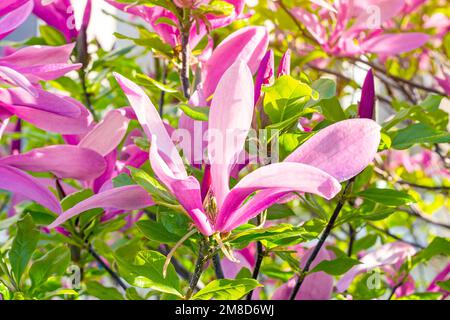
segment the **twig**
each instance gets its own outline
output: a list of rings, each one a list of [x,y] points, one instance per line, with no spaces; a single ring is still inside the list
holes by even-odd
[[[88,250],[91,255],[109,274],[122,289],[126,291],[128,287],[122,280],[119,275],[108,266],[93,248],[89,243],[88,248]]]
[[[396,240],[413,246],[422,249],[426,248],[425,247],[417,243],[405,240],[402,238],[398,236],[393,234],[388,230],[378,227],[370,223],[367,223],[367,225],[376,230],[383,233],[391,238]]]
[[[256,280],[258,279],[259,274],[262,262],[265,255],[262,243],[259,240],[257,243],[257,258],[254,269],[252,274],[252,278]],[[253,290],[249,292],[246,298],[248,300],[252,300]]]
[[[347,254],[350,258],[352,255],[354,242],[356,237],[356,233],[355,230],[351,224],[350,222],[349,225],[349,244],[347,252]]]
[[[338,203],[326,227],[313,251],[309,257],[304,267],[299,276],[291,294],[290,300],[295,300],[297,294],[300,289],[303,282],[311,266],[332,230],[341,210],[344,205],[346,200],[346,196],[349,189],[355,178],[351,178],[347,183],[338,201]]]
[[[189,10],[185,9],[183,11],[183,20],[181,23],[181,64],[180,77],[183,93],[185,98],[189,99],[190,95],[189,88],[190,88],[189,77],[189,61],[190,57],[189,46],[189,37],[191,24],[189,14]]]
[[[212,259],[215,272],[217,280],[218,279],[224,279],[224,275],[222,267],[219,253],[217,253],[213,255]]]
[[[165,91],[163,90],[161,90],[159,101],[159,113],[161,117],[163,116],[163,112],[165,96]],[[162,60],[163,67],[162,68],[161,82],[165,85],[166,83],[167,78],[168,68],[167,64]]]
[[[191,298],[195,288],[197,287],[198,281],[199,281],[204,268],[204,266],[208,258],[206,255],[206,258],[204,253],[205,245],[205,241],[203,238],[200,240],[199,247],[199,251],[196,263],[194,272],[190,281],[190,284],[188,290],[186,294],[185,299],[188,300]]]

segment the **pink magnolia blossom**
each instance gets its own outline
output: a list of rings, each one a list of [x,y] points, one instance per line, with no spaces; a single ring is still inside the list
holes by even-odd
[[[348,179],[364,169],[374,156],[379,142],[379,126],[370,120],[356,119],[342,122],[323,130],[296,151],[288,161],[259,168],[243,178],[230,191],[229,184],[229,177],[231,169],[242,150],[253,115],[253,86],[251,72],[245,63],[237,62],[228,69],[219,82],[211,104],[209,130],[217,133],[231,135],[236,143],[222,143],[219,138],[210,140],[208,147],[208,155],[211,173],[211,187],[204,203],[201,197],[200,183],[192,176],[188,176],[182,160],[154,106],[140,87],[122,76],[116,75],[118,81],[128,98],[144,131],[151,140],[150,161],[155,174],[179,202],[201,232],[207,236],[217,232],[228,232],[257,215],[263,210],[274,203],[282,196],[292,191],[315,193],[327,199],[334,197],[339,191],[341,187],[338,181]],[[56,226],[81,212],[74,207],[60,216],[51,226]],[[345,165],[338,165],[336,161],[332,161],[330,166],[329,152],[336,157],[341,151],[340,158],[345,161]],[[261,191],[243,205],[244,200],[256,191]],[[358,137],[357,142],[349,143],[352,136]],[[355,157],[352,151],[356,146],[359,156]]]
[[[408,244],[401,242],[395,242],[386,244],[372,252],[366,254],[359,260],[362,264],[352,267],[339,281],[336,286],[339,293],[346,290],[357,275],[364,273],[376,268],[380,268],[387,273],[389,277],[388,280],[392,285],[396,285],[393,280],[398,273],[398,271],[402,264],[409,258],[413,256],[416,252],[415,248]],[[410,288],[411,284],[409,280],[404,285],[399,288],[397,294],[408,294],[411,292]]]
[[[11,33],[23,23],[24,23],[33,10],[33,0],[2,0],[0,4],[0,40],[4,38]]]
[[[181,44],[181,40],[179,28],[169,23],[159,20],[162,18],[172,20],[175,25],[178,25],[178,21],[175,15],[167,9],[157,6],[148,7],[150,6],[128,4],[122,3],[112,0],[105,0],[111,5],[123,11],[139,17],[145,20],[160,37],[168,44],[173,47],[175,47]],[[235,10],[230,16],[217,16],[210,14],[207,15],[208,25],[200,19],[193,24],[190,31],[189,44],[190,48],[195,48],[202,38],[208,34],[208,28],[215,29],[227,26],[234,21],[244,17],[243,12],[245,4],[245,0],[225,0],[229,3],[234,6]],[[197,5],[207,1],[180,1],[177,2],[180,5],[188,3],[194,3]]]
[[[296,296],[295,300],[328,300],[331,298],[333,290],[333,277],[323,272],[316,272],[305,277],[303,284]],[[297,281],[297,277],[294,277],[278,288],[274,293],[271,300],[288,300]],[[332,252],[322,248],[311,266],[311,270],[322,261],[331,260],[333,256]],[[307,260],[312,253],[313,249],[308,249],[301,256],[301,268],[304,268]]]
[[[314,14],[302,8],[294,8],[292,11],[296,18],[300,20],[314,38],[322,47],[328,53],[335,56],[347,56],[358,55],[368,53],[375,53],[383,56],[390,55],[394,55],[410,51],[420,47],[428,41],[429,37],[427,34],[415,32],[405,33],[385,33],[382,25],[388,22],[400,12],[405,4],[404,0],[372,0],[356,1],[345,0],[334,3],[334,8],[337,13],[336,15],[330,10],[326,8],[321,11],[319,15]],[[333,26],[331,31],[326,26],[327,24]],[[350,21],[355,21],[350,25]]]
[[[427,289],[427,291],[432,292],[442,292],[443,294],[443,299],[447,298],[450,294],[450,292],[443,289],[438,286],[438,282],[441,281],[448,281],[450,278],[450,262],[433,280],[430,284]]]
[[[77,39],[81,30],[86,30],[90,21],[92,6],[92,0],[88,0],[84,11],[81,26],[77,28],[75,18],[75,10],[70,0],[56,0],[50,1],[34,0],[34,8],[33,13],[48,24],[61,32],[65,37],[67,42],[71,42]]]

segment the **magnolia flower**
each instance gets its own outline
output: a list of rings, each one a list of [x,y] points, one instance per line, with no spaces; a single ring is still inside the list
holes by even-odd
[[[92,0],[88,0],[84,11],[81,26],[77,28],[75,17],[75,10],[70,0],[54,0],[50,1],[46,0],[34,0],[34,8],[33,13],[48,24],[61,32],[65,37],[67,42],[71,42],[77,39],[79,34],[82,30],[86,30],[89,24],[91,15],[92,5]]]
[[[397,274],[402,264],[416,253],[415,248],[408,244],[401,242],[395,242],[386,244],[372,252],[365,254],[360,260],[361,264],[354,266],[345,274],[342,277],[336,285],[338,292],[342,292],[346,290],[357,275],[367,272],[376,268],[380,268],[387,273],[390,279],[389,281],[392,286],[396,285],[393,280]],[[407,294],[409,292],[408,287],[410,287],[412,279],[410,277],[401,287],[397,289],[396,294],[403,292]]]
[[[334,10],[330,10],[329,6],[323,7],[318,16],[302,8],[294,8],[292,11],[296,18],[302,22],[312,36],[322,47],[325,51],[331,55],[338,56],[349,56],[368,53],[373,53],[385,56],[398,54],[410,51],[420,47],[428,41],[429,37],[427,34],[417,32],[401,33],[384,33],[383,24],[388,22],[398,14],[404,6],[405,0],[372,0],[356,1],[345,0],[334,3]],[[335,26],[329,31],[328,26]]]
[[[296,296],[295,300],[328,300],[331,298],[333,290],[333,277],[323,272],[315,272],[305,277],[303,284]],[[297,281],[298,277],[294,277],[278,288],[274,293],[271,300],[289,300],[292,291]],[[319,252],[311,267],[312,270],[316,265],[325,260],[331,260],[333,257],[333,253],[323,248]],[[301,256],[301,263],[300,267],[303,269],[309,257],[312,253],[313,249],[307,249]]]
[[[33,0],[2,0],[0,4],[0,40],[4,38],[25,22],[28,17],[31,13],[33,9]]]
[[[243,148],[253,115],[253,87],[251,71],[245,63],[238,61],[227,70],[219,82],[212,101],[209,122],[210,138],[208,146],[208,157],[210,165],[211,186],[202,202],[200,182],[187,174],[184,164],[159,115],[149,99],[141,88],[121,75],[116,74],[116,78],[130,102],[141,125],[151,141],[150,162],[154,173],[179,202],[201,233],[207,236],[218,233],[227,233],[252,218],[287,194],[292,191],[313,193],[328,199],[333,198],[341,189],[340,181],[346,180],[363,170],[374,157],[380,140],[379,126],[369,119],[355,119],[341,122],[324,129],[302,146],[284,162],[261,167],[243,178],[230,190],[229,183],[230,172]],[[51,226],[53,227],[84,211],[76,206],[59,216]],[[245,200],[255,192],[257,194],[244,204]],[[225,134],[232,142],[221,139]],[[95,203],[95,199],[90,198],[91,204]]]
[[[69,60],[75,44],[69,44],[67,45],[54,47],[50,46],[31,46],[20,49],[10,54],[0,58],[0,81],[10,85],[20,87],[34,95],[38,95],[37,85],[39,81],[46,81],[56,79],[71,71],[81,68],[81,64],[70,64],[66,62]]]
[[[123,11],[134,15],[144,19],[161,38],[169,45],[174,48],[181,44],[181,36],[178,27],[178,21],[175,15],[165,8],[158,6],[153,6],[137,5],[122,3],[112,0],[105,0],[111,5]],[[190,30],[189,43],[190,48],[195,48],[202,38],[208,33],[208,29],[215,29],[225,27],[234,21],[243,17],[243,11],[245,4],[245,0],[225,0],[234,6],[234,12],[228,16],[217,16],[210,14],[206,15],[208,22],[206,23],[200,19],[196,19]],[[182,6],[191,4],[198,5],[207,1],[179,0],[178,5]],[[173,23],[166,22],[160,18],[172,20]]]

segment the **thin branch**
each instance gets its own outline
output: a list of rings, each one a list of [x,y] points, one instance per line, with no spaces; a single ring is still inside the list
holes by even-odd
[[[347,192],[349,191],[350,187],[354,180],[352,177],[347,183],[338,201],[338,203],[326,227],[313,251],[309,257],[304,267],[299,276],[291,294],[290,300],[295,300],[295,299],[308,272],[312,264],[323,246],[331,231],[332,230],[341,210],[345,203],[346,199]]]
[[[128,287],[122,280],[119,275],[106,264],[97,252],[93,249],[92,245],[88,244],[88,250],[89,252],[92,256],[108,273],[121,288],[126,291]]]
[[[353,252],[353,246],[355,241],[356,235],[356,234],[355,230],[351,224],[351,223],[348,224],[349,228],[349,243],[347,253],[348,256],[351,257]]]
[[[367,225],[376,230],[383,233],[389,237],[396,240],[413,246],[422,249],[426,248],[425,247],[417,243],[405,240],[399,236],[393,234],[388,230],[378,227],[371,223],[367,223]]]
[[[194,291],[200,279],[201,275],[203,272],[204,266],[207,260],[208,260],[208,256],[205,256],[204,252],[205,248],[205,239],[201,238],[199,245],[199,251],[196,263],[194,272],[190,281],[190,284],[188,290],[186,294],[185,299],[188,300],[191,298]]]
[[[222,267],[219,253],[217,253],[213,255],[212,259],[215,272],[217,280],[218,279],[224,279],[224,275]]]
[[[262,262],[265,255],[265,254],[262,243],[259,240],[257,243],[257,258],[254,269],[252,274],[252,278],[256,280],[258,279],[259,274]],[[246,298],[248,300],[252,300],[253,290],[249,292]]]

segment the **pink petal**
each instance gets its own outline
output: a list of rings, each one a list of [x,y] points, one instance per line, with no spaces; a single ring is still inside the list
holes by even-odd
[[[218,208],[220,208],[229,190],[229,180],[231,169],[236,162],[243,149],[246,138],[251,125],[253,114],[254,104],[254,94],[252,74],[246,63],[242,61],[237,61],[225,72],[218,85],[212,101],[209,117],[208,142],[208,155],[211,166],[212,188],[217,201]]]
[[[277,77],[281,77],[283,75],[289,75],[290,73],[291,52],[291,50],[289,49],[287,49],[282,58],[280,61],[279,68],[278,67]]]
[[[200,187],[198,180],[191,176],[181,177],[176,177],[165,161],[158,152],[157,137],[153,135],[150,153],[150,160],[152,168],[155,174],[177,199],[192,219],[194,223],[197,227],[204,235],[209,236],[213,233],[213,228],[203,209]]]
[[[204,95],[209,98],[215,91],[218,83],[225,71],[234,63],[239,60],[246,62],[253,73],[257,71],[259,65],[267,49],[269,40],[267,30],[263,27],[245,27],[235,32],[226,38],[215,50],[205,66],[204,66],[202,75]]]
[[[261,95],[261,89],[263,85],[267,85],[271,84],[274,79],[274,55],[272,50],[269,50],[263,58],[261,62],[256,76],[255,83],[255,90],[254,104],[256,105]]]
[[[360,118],[365,118],[372,119],[374,118],[375,106],[376,99],[375,90],[374,79],[372,69],[370,69],[367,74],[363,85],[361,95],[361,99],[359,105],[358,113]]]
[[[239,181],[227,196],[220,211],[216,221],[216,229],[224,232],[229,231],[260,213],[244,211],[245,215],[242,215],[242,211],[236,210],[243,202],[246,198],[256,191],[265,190],[267,196],[264,201],[268,201],[273,193],[277,194],[282,190],[286,192],[296,191],[316,194],[330,200],[340,191],[341,187],[340,183],[332,176],[321,170],[308,165],[297,163],[289,163],[285,162],[270,165],[262,167],[249,174]],[[253,202],[251,198],[248,203]]]
[[[311,35],[316,39],[319,44],[325,44],[327,40],[326,37],[327,37],[326,30],[322,25],[317,15],[311,13],[304,9],[299,8],[295,8],[290,11],[296,18],[301,21],[303,25],[307,28]]]
[[[339,293],[347,289],[355,277],[359,274],[378,267],[393,266],[399,266],[409,257],[413,256],[416,252],[415,248],[408,244],[401,242],[392,242],[384,245],[374,251],[367,254],[359,260],[363,263],[351,268],[339,281],[336,286]]]
[[[20,87],[25,90],[31,95],[35,97],[39,96],[36,89],[27,78],[20,73],[15,70],[5,66],[0,65],[0,82],[5,82],[8,84]]]
[[[6,165],[0,164],[0,189],[6,190],[15,193],[19,194],[42,205],[55,213],[59,213],[62,211],[59,202],[53,194],[39,182],[39,180],[20,170]]]
[[[94,179],[102,174],[106,167],[105,161],[103,157],[94,151],[88,149],[67,145],[57,145],[41,148],[37,148],[27,153],[3,157],[0,161],[1,164],[12,166],[23,170],[27,170],[35,172],[50,172],[54,174],[59,178],[69,178],[88,181]]]
[[[158,138],[158,145],[160,149],[157,151],[164,153],[168,158],[170,169],[177,175],[186,177],[187,174],[182,160],[168,133],[162,120],[153,104],[143,90],[137,85],[128,79],[116,73],[115,75],[116,79],[127,97],[140,123],[149,139],[151,140],[153,135]]]
[[[323,272],[318,272],[308,275],[305,279],[295,299],[296,300],[328,300],[332,297],[333,287],[333,277]],[[289,283],[284,284],[276,290],[272,297],[272,300],[289,300],[291,294],[297,280],[296,276],[287,282]],[[331,260],[330,254],[325,249],[321,249],[311,266],[311,269],[315,267],[319,262],[326,260]],[[303,267],[306,261],[312,252],[312,249],[308,249],[301,258]]]
[[[96,151],[99,155],[105,156],[114,150],[121,142],[127,132],[129,120],[126,116],[124,110],[119,109],[117,110],[113,110],[108,113],[101,122],[96,125],[87,135],[83,137],[78,146]]]
[[[374,121],[367,119],[351,119],[336,123],[321,130],[302,145],[286,158],[285,162],[297,162],[307,164],[320,169],[328,173],[340,181],[345,181],[358,174],[371,163],[377,151],[380,140],[380,126]]]
[[[361,50],[372,53],[388,55],[394,55],[402,53],[411,51],[418,48],[422,46],[429,40],[429,35],[422,33],[401,33],[397,34],[384,34],[374,37],[373,37],[368,40],[361,43]]]
[[[56,227],[75,216],[86,211],[96,208],[104,208],[102,209],[111,208],[121,210],[135,210],[147,207],[154,204],[146,190],[139,186],[135,185],[130,185],[105,191],[95,195],[79,203],[70,209],[61,214],[53,223],[47,227],[51,229]]]
[[[17,28],[23,23],[24,23],[32,11],[34,6],[33,1],[28,1],[21,6],[9,12],[10,8],[6,8],[4,16],[0,18],[0,38],[1,40]]]
[[[4,57],[0,57],[0,62],[15,65],[22,67],[29,67],[42,65],[61,64],[66,64],[70,59],[71,54],[75,46],[75,43],[59,46],[44,46],[40,45],[28,46],[24,48],[20,49],[9,55]]]

